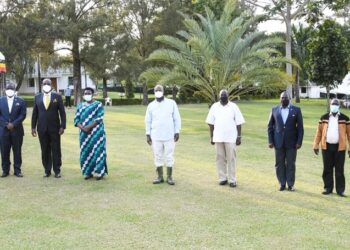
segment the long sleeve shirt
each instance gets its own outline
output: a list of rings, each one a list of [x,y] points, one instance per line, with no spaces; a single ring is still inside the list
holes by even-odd
[[[181,119],[176,102],[168,98],[164,98],[164,100],[160,102],[155,100],[150,103],[147,108],[145,118],[146,135],[151,135],[152,140],[165,141],[169,140],[173,138],[175,133],[179,133],[181,129]]]

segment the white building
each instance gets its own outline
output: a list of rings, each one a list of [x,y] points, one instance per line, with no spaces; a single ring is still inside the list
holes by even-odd
[[[320,98],[320,87],[312,84],[313,83],[310,83],[306,86],[300,86],[299,91],[299,96],[302,98]]]
[[[73,89],[73,72],[72,68],[57,68],[57,69],[49,67],[47,70],[41,70],[41,80],[38,84],[38,77],[37,66],[32,73],[25,76],[22,84],[18,92],[21,94],[34,94],[38,93],[41,85],[41,81],[46,78],[50,78],[52,82],[52,86],[57,92],[62,91],[68,86]],[[81,69],[82,74],[81,79],[82,88],[90,87],[96,89],[96,85],[94,81],[90,77],[88,72],[85,72],[84,68]]]

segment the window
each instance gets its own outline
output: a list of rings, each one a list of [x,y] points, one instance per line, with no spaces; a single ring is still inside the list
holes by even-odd
[[[71,86],[73,85],[73,77],[68,77],[68,85]]]
[[[34,88],[35,86],[35,82],[34,78],[29,78],[28,81],[28,87]]]
[[[301,87],[301,93],[306,94],[307,92],[307,88],[305,87]]]

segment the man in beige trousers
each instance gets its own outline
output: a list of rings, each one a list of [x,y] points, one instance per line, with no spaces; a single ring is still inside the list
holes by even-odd
[[[245,121],[238,107],[235,103],[229,101],[229,94],[226,89],[221,90],[219,95],[220,101],[213,104],[211,107],[207,117],[206,122],[209,126],[210,130],[211,144],[215,144],[216,152],[216,162],[219,179],[219,185],[225,185],[229,182],[229,186],[233,188],[237,186],[236,173],[236,146],[241,145],[241,126]]]

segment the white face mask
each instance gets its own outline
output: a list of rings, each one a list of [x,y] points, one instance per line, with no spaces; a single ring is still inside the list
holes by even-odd
[[[13,97],[15,93],[15,91],[11,89],[9,89],[5,91],[6,95],[9,97]]]
[[[50,85],[44,85],[43,88],[42,88],[45,93],[49,93],[51,90],[52,89]]]
[[[339,105],[330,105],[330,111],[333,113],[338,113],[339,109]]]
[[[156,98],[160,98],[163,97],[163,92],[161,91],[155,91],[155,96]]]
[[[85,101],[90,102],[92,99],[92,95],[84,95],[83,98]]]

